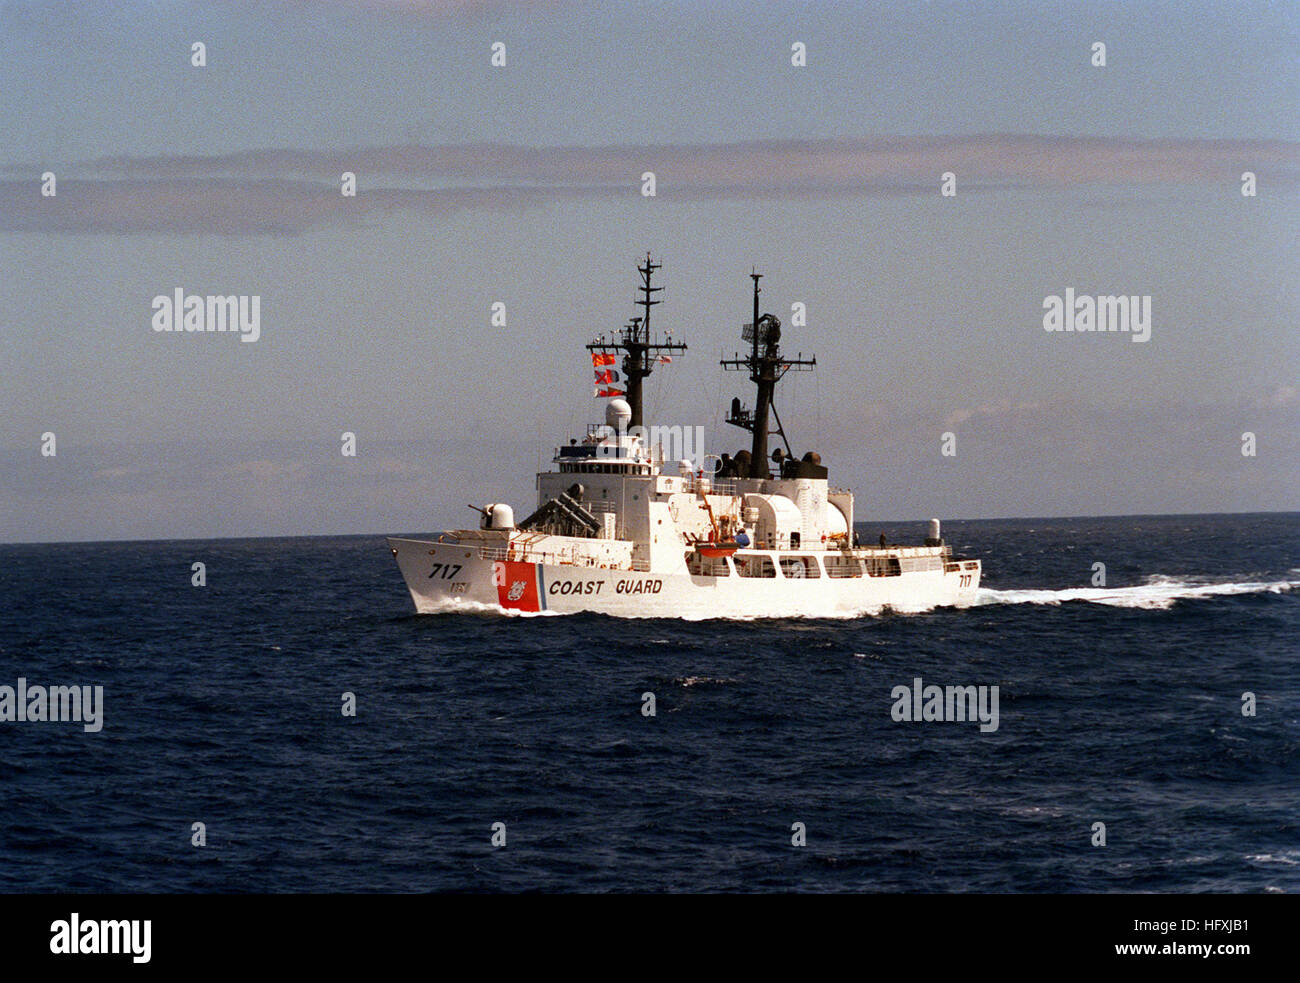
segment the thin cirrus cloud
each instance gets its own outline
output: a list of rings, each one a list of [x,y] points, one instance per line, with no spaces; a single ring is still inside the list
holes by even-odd
[[[1274,186],[1300,185],[1300,143],[1271,140],[1151,140],[993,135],[977,137],[895,137],[870,140],[790,140],[701,145],[570,147],[537,148],[493,144],[375,147],[335,153],[269,148],[226,155],[101,159],[74,166],[60,176],[56,197],[42,197],[35,188],[41,167],[6,168],[9,178],[0,181],[0,231],[31,233],[295,235],[321,224],[352,221],[404,210],[435,216],[460,209],[537,207],[561,200],[638,196],[643,172],[655,172],[659,199],[752,198],[787,200],[865,195],[908,195],[935,191],[944,172],[953,171],[965,191],[1011,188],[1061,189],[1081,185],[1225,184],[1238,182],[1245,170]],[[340,177],[345,171],[357,174],[357,197],[340,195]]]

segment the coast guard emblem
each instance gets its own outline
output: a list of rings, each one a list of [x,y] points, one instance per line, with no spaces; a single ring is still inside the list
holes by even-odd
[[[504,560],[495,562],[493,566],[493,578],[499,605],[504,608],[532,612],[536,612],[545,608],[539,588],[539,569],[537,565],[529,562]]]

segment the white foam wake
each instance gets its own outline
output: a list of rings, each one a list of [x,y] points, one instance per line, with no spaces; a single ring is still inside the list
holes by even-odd
[[[1300,586],[1300,580],[1223,582],[1213,582],[1198,578],[1173,578],[1158,575],[1148,578],[1148,583],[1127,587],[1074,588],[1059,590],[1000,590],[980,588],[975,601],[976,605],[999,604],[1041,604],[1056,605],[1069,601],[1083,601],[1122,608],[1169,609],[1178,601],[1229,595],[1260,593],[1284,593]]]
[[[537,617],[562,616],[563,612],[550,610],[531,612],[514,609],[506,609],[495,603],[486,603],[460,598],[451,598],[432,600],[422,598],[417,606],[416,614],[476,614],[517,617]]]

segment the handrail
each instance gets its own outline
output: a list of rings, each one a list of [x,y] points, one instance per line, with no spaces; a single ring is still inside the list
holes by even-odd
[[[648,571],[650,566],[646,561],[632,559],[623,564],[616,561],[609,563],[601,563],[599,558],[580,554],[575,550],[565,553],[551,551],[523,549],[512,549],[483,546],[478,551],[479,558],[496,561],[510,561],[619,570]]]
[[[685,491],[689,493],[700,493],[731,497],[737,497],[736,486],[735,482],[729,480],[715,481],[708,476],[684,475]]]

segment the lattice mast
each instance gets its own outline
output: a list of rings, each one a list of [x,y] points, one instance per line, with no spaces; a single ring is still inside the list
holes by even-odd
[[[782,358],[779,348],[781,321],[770,313],[760,315],[761,274],[754,271],[750,274],[753,284],[753,320],[744,326],[742,338],[751,342],[751,353],[745,358],[722,359],[720,364],[727,370],[748,370],[757,391],[754,411],[744,410],[735,399],[726,422],[753,432],[749,477],[770,478],[768,448],[771,433],[768,418],[770,412],[777,422],[775,433],[781,436],[789,456],[794,457],[774,405],[775,386],[788,370],[811,371],[816,365],[815,356],[805,361],[801,353],[794,359]]]
[[[621,364],[626,387],[626,397],[631,409],[630,427],[643,427],[643,384],[660,357],[672,353],[683,353],[688,349],[685,343],[669,340],[653,341],[650,330],[651,309],[663,302],[654,296],[664,289],[652,285],[653,274],[663,265],[653,263],[648,252],[644,264],[637,267],[642,282],[638,289],[640,296],[634,302],[643,312],[641,316],[632,318],[621,331],[617,340],[610,342],[598,341],[585,346],[592,352],[622,352]]]

